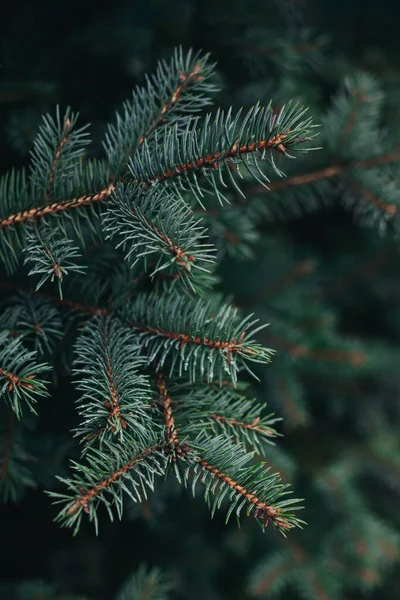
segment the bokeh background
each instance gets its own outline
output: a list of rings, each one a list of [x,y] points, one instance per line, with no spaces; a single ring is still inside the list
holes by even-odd
[[[41,578],[55,586],[56,591],[104,600],[112,599],[121,582],[142,563],[161,566],[174,582],[172,598],[196,600],[268,598],[309,598],[318,600],[370,598],[396,600],[400,581],[398,561],[400,488],[398,365],[400,332],[397,223],[378,218],[363,218],[363,212],[348,209],[371,201],[371,194],[355,194],[338,184],[328,189],[302,188],[299,198],[271,198],[271,216],[265,213],[266,197],[256,194],[249,200],[253,211],[262,213],[263,220],[238,249],[227,248],[220,270],[222,291],[272,322],[270,345],[278,349],[277,359],[263,378],[259,394],[284,419],[279,447],[265,457],[294,483],[296,494],[305,498],[307,529],[291,533],[288,545],[269,530],[263,536],[252,521],[225,526],[222,514],[212,520],[200,496],[194,499],[171,482],[142,507],[128,506],[124,520],[111,525],[105,517],[98,537],[87,523],[76,538],[52,522],[56,512],[41,489],[29,491],[19,504],[0,507],[1,556],[0,578],[4,584]],[[399,2],[368,0],[178,0],[44,1],[37,3],[18,1],[4,5],[0,41],[0,173],[26,164],[41,114],[69,105],[80,112],[80,123],[90,122],[93,136],[92,155],[102,154],[101,139],[107,123],[135,85],[177,46],[210,52],[216,61],[221,91],[215,102],[220,106],[237,108],[272,99],[278,105],[293,97],[308,105],[317,122],[323,119],[346,76],[367,72],[383,93],[376,139],[386,135],[395,150],[400,142],[400,77]],[[296,351],[307,340],[329,346],[336,339],[339,353],[345,348],[373,356],[364,373],[358,360],[324,360],[314,351],[314,361],[303,361]],[[297,321],[305,318],[310,298],[317,298],[312,318],[320,318],[318,331],[304,334]],[[75,413],[61,416],[54,406],[44,418],[61,432],[66,421],[74,425]],[[313,172],[330,164],[334,153],[323,162],[316,152],[301,171]],[[400,176],[392,166],[391,202],[400,204]],[[338,545],[341,566],[321,561]],[[361,122],[355,132],[363,146],[364,130],[371,126]],[[353,135],[352,131],[336,147],[339,157]],[[0,597],[15,598],[10,588]],[[346,579],[346,585],[338,591],[337,581]],[[64,401],[73,389],[66,383]],[[279,556],[287,558],[279,573]],[[282,330],[291,341],[282,344]],[[268,560],[277,560],[274,574]],[[305,209],[291,210],[294,201]]]

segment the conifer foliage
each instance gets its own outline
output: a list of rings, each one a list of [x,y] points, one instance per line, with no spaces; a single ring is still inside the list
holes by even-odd
[[[59,476],[62,486],[48,492],[60,506],[58,521],[77,532],[84,516],[99,525],[99,505],[103,505],[111,518],[123,516],[126,497],[141,503],[167,473],[195,491],[199,482],[205,486],[205,498],[213,512],[224,504],[228,517],[245,513],[257,519],[263,528],[270,523],[283,533],[302,522],[296,515],[300,502],[290,498],[288,486],[254,455],[276,436],[273,416],[249,397],[244,382],[254,374],[252,365],[269,363],[273,351],[261,345],[256,337],[265,326],[254,315],[243,313],[215,292],[217,249],[204,217],[205,201],[226,204],[230,190],[243,196],[241,180],[254,180],[267,187],[272,173],[283,178],[282,165],[299,152],[309,151],[315,128],[305,109],[291,102],[275,111],[270,104],[253,106],[248,112],[219,111],[203,114],[217,88],[213,82],[214,66],[207,56],[178,49],[169,62],[161,61],[155,75],[147,77],[144,87],[136,89],[108,129],[104,145],[106,157],[95,160],[87,155],[88,127],[78,127],[78,115],[69,110],[45,116],[37,134],[28,172],[14,171],[3,177],[0,186],[0,259],[7,276],[2,285],[16,295],[6,305],[1,319],[0,376],[3,409],[14,412],[23,427],[27,407],[40,413],[40,398],[51,393],[51,402],[57,404],[60,376],[71,373],[77,393],[76,407],[79,422],[74,432],[80,443],[80,458],[72,460],[70,472]],[[7,486],[7,477],[18,478],[18,463],[6,463],[0,485]]]

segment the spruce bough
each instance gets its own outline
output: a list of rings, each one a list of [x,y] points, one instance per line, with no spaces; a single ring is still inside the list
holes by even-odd
[[[29,173],[13,171],[2,178],[0,186],[0,259],[7,275],[1,285],[13,293],[1,315],[0,374],[1,392],[6,410],[14,412],[23,431],[26,410],[36,402],[40,414],[40,397],[49,392],[56,404],[60,370],[72,376],[76,388],[79,423],[74,432],[80,443],[81,459],[72,461],[72,475],[58,477],[64,489],[48,492],[62,506],[57,519],[77,532],[85,513],[98,528],[98,507],[103,503],[111,517],[123,515],[125,495],[140,503],[155,485],[157,477],[170,473],[194,491],[201,482],[212,513],[225,502],[228,517],[246,512],[264,527],[270,523],[283,533],[303,523],[296,515],[300,501],[288,498],[289,486],[254,456],[276,437],[275,417],[265,412],[265,406],[251,399],[248,381],[259,364],[269,363],[273,351],[258,344],[256,334],[263,327],[253,315],[243,314],[216,293],[218,248],[201,215],[212,200],[224,205],[229,189],[243,196],[240,179],[253,179],[268,187],[269,171],[284,176],[280,166],[297,151],[307,151],[315,129],[304,108],[290,102],[275,112],[271,105],[253,107],[249,111],[202,113],[216,89],[209,57],[177,50],[169,63],[161,61],[155,75],[146,79],[145,87],[136,89],[106,133],[104,159],[88,158],[88,128],[77,129],[77,116],[69,108],[63,116],[45,117],[36,138]],[[17,477],[22,466],[16,458],[6,466],[13,483],[7,495],[18,498],[28,477]],[[52,385],[43,374],[53,369]]]

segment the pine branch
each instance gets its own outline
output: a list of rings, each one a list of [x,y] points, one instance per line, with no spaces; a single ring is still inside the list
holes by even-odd
[[[274,115],[271,107],[264,108],[257,106],[250,110],[239,129],[240,112],[233,120],[230,112],[225,116],[219,112],[212,125],[209,115],[200,131],[196,129],[197,119],[188,120],[185,132],[181,134],[177,125],[165,130],[164,137],[161,141],[155,136],[155,146],[150,148],[146,141],[142,145],[142,151],[138,151],[131,160],[130,167],[134,181],[147,185],[154,181],[159,182],[183,175],[188,188],[201,201],[203,194],[197,183],[196,171],[208,172],[211,177],[211,188],[222,201],[223,197],[216,184],[214,172],[218,171],[221,178],[221,167],[229,162],[240,163],[248,170],[252,166],[251,175],[261,181],[270,181],[257,167],[256,155],[261,154],[261,158],[265,158],[267,149],[272,147],[288,156],[287,150],[311,138],[310,132],[312,128],[311,119],[300,121],[305,111],[289,104],[283,108],[278,116]],[[108,200],[115,189],[115,184],[111,181],[106,187],[93,194],[84,194],[78,197],[46,205],[23,210],[0,218],[0,230],[32,220],[37,220],[46,216],[60,214],[66,211]],[[281,171],[277,168],[271,155],[268,159],[275,171],[282,175]],[[233,185],[238,189],[231,172],[229,168],[226,171]],[[179,164],[179,156],[189,156],[187,162]],[[194,186],[187,178],[188,174],[195,175]],[[162,172],[158,172],[159,165],[166,165]],[[181,177],[180,188],[186,190]]]

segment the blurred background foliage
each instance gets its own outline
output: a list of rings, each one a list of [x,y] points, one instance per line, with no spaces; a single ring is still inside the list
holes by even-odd
[[[76,538],[51,522],[56,512],[40,490],[29,491],[19,504],[2,506],[0,517],[2,548],[0,575],[2,581],[43,580],[55,587],[46,595],[20,595],[26,592],[4,587],[3,598],[54,598],[60,592],[107,600],[113,597],[129,574],[142,563],[160,566],[171,578],[175,590],[170,597],[195,600],[263,598],[359,599],[368,591],[373,600],[397,598],[399,586],[399,494],[400,488],[398,351],[400,338],[397,217],[388,222],[386,210],[370,213],[363,208],[377,188],[398,203],[400,177],[395,172],[387,190],[373,171],[370,196],[353,194],[351,188],[325,181],[299,189],[248,194],[248,204],[235,206],[244,213],[238,230],[230,230],[229,211],[213,224],[228,241],[220,273],[222,291],[233,296],[236,303],[272,323],[262,342],[278,349],[277,357],[263,376],[261,395],[283,420],[279,450],[272,447],[266,458],[292,482],[296,493],[305,498],[307,528],[290,534],[288,543],[269,530],[263,536],[251,521],[225,526],[221,514],[211,519],[201,498],[193,500],[171,481],[146,504],[130,507],[122,523],[103,521],[99,538],[87,524]],[[90,152],[98,156],[106,124],[137,82],[177,45],[208,51],[218,63],[219,105],[239,107],[273,99],[276,106],[293,97],[308,105],[317,123],[322,120],[347,75],[369,94],[374,107],[379,106],[379,133],[370,138],[368,116],[351,132],[338,139],[338,122],[325,123],[322,145],[334,154],[365,157],[379,154],[373,142],[388,139],[395,150],[400,140],[399,3],[370,0],[200,0],[45,1],[38,3],[23,1],[5,4],[0,49],[0,172],[26,164],[42,113],[70,105],[81,113],[81,123],[90,122],[95,141]],[[326,155],[314,153],[288,173],[311,172],[327,167]],[[71,415],[50,415],[55,433],[75,417]],[[72,389],[65,385],[66,399]]]

